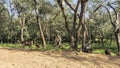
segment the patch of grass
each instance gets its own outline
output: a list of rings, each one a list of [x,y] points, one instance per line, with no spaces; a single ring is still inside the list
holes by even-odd
[[[113,56],[114,56],[118,55],[114,52],[111,52],[112,57]]]
[[[93,52],[93,53],[104,54],[105,49],[110,49],[111,50],[111,54],[112,56],[116,56],[117,49],[117,45],[116,45],[115,41],[112,41],[112,44],[110,46],[109,43],[111,41],[108,40],[106,41],[104,47],[103,45],[98,43],[94,43],[92,44]]]
[[[92,53],[99,54],[105,54],[104,51],[106,50],[102,49],[95,49],[95,51],[94,49]],[[112,56],[116,56],[117,54],[116,53],[112,51],[113,52],[110,52]]]
[[[69,50],[70,49],[70,45],[68,43],[64,43],[63,45],[62,43],[62,48],[66,50]]]
[[[54,49],[53,45],[49,44],[46,44],[48,45],[44,48],[42,47],[41,49],[47,50],[51,50]]]
[[[13,44],[3,43],[5,44],[1,43],[0,46],[4,47],[15,48],[20,48],[22,46],[19,44]]]
[[[99,54],[104,54],[104,49],[96,49],[92,51],[94,52],[92,53]]]

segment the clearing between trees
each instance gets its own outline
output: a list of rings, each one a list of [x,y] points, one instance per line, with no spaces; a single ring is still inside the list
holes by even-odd
[[[63,52],[47,51],[43,52],[39,51],[35,51],[22,49],[18,49],[6,48],[0,47],[0,68],[119,68],[120,66],[120,58],[118,57],[114,57],[98,54],[91,54],[79,52],[80,53],[72,52]]]

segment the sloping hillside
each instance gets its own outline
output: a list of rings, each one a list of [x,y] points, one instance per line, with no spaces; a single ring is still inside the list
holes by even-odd
[[[97,54],[93,54],[81,53],[81,52],[76,54],[75,52],[55,52],[49,51],[45,52],[35,51],[26,50],[14,49],[4,48],[0,48],[0,68],[120,68],[120,58],[118,57],[112,57],[104,55]]]

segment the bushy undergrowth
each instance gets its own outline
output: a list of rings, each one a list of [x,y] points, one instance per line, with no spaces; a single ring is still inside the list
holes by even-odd
[[[0,45],[2,47],[14,48],[18,49],[17,48],[19,49],[20,48],[26,49],[39,50],[45,51],[50,50],[66,50],[64,51],[70,50],[70,45],[67,43],[65,43],[61,44],[60,49],[59,47],[55,47],[51,44],[46,44],[48,45],[44,48],[43,46],[42,48],[42,44],[40,48],[38,48],[34,45],[31,45],[33,46],[29,48],[28,46],[22,47],[22,45],[20,44],[16,44],[18,43],[14,44],[2,43]],[[92,46],[93,52],[91,53],[95,53],[104,54],[105,49],[110,49],[113,56],[116,55],[117,49],[117,44],[116,46],[115,42],[111,42],[113,43],[111,45],[107,45],[110,43],[108,42],[106,42],[104,46],[101,44],[97,43],[93,43]],[[80,43],[78,46],[78,49],[82,49],[80,48],[82,47]]]
[[[109,40],[105,42],[104,45],[103,45],[99,43],[94,43],[92,44],[93,52],[94,53],[104,54],[105,49],[110,49],[111,51],[111,53],[114,57],[116,54],[117,50],[117,46],[114,40],[111,44],[110,46],[109,44]]]

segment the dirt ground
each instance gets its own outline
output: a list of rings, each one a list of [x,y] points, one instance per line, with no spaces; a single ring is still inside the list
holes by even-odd
[[[48,51],[44,52],[36,51],[27,50],[17,49],[4,48],[0,47],[0,68],[120,68],[120,58],[118,57],[112,57],[104,55],[96,54],[90,54],[79,52],[81,53],[71,52],[61,52],[57,53],[59,52]]]

